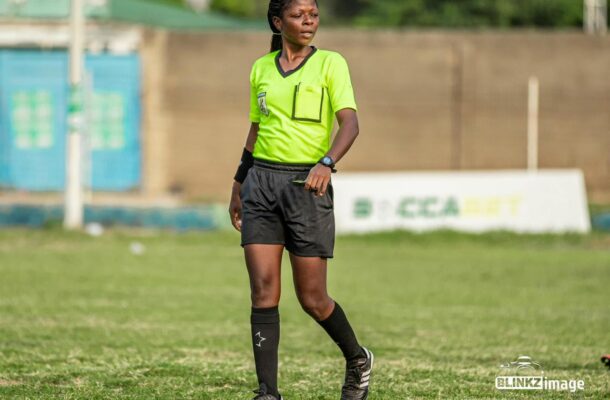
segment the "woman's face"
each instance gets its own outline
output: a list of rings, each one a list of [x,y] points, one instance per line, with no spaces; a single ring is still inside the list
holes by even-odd
[[[282,33],[283,38],[289,42],[301,46],[308,46],[312,41],[317,31],[319,24],[319,11],[315,0],[293,0],[285,10],[281,18],[274,17],[274,22],[276,26]]]

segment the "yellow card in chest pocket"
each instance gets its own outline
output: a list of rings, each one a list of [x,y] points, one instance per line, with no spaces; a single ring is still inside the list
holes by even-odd
[[[322,111],[324,95],[324,89],[322,86],[302,83],[299,83],[295,88],[292,117],[295,120],[314,122],[321,122],[322,116]]]

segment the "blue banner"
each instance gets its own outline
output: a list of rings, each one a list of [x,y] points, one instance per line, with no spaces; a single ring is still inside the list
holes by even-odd
[[[68,54],[64,51],[2,50],[0,54],[0,186],[35,191],[62,191],[65,183],[65,163],[67,124],[67,114],[69,99],[68,70]],[[128,190],[138,186],[141,180],[140,121],[140,63],[137,55],[120,56],[102,54],[86,56],[86,70],[91,78],[91,90],[85,90],[84,97],[87,118],[86,141],[91,151],[84,161],[90,160],[89,168],[85,168],[85,181],[90,183],[93,190],[118,191]]]

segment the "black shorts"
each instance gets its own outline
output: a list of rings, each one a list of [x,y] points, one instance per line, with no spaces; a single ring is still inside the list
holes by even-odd
[[[332,258],[334,249],[335,231],[333,197],[333,189],[330,181],[324,196],[318,196],[313,192],[305,189],[303,184],[294,183],[293,180],[305,180],[310,170],[315,164],[281,164],[255,159],[253,167],[249,169],[246,179],[241,185],[240,194],[242,205],[241,245],[254,244],[283,244],[290,253],[298,256]]]

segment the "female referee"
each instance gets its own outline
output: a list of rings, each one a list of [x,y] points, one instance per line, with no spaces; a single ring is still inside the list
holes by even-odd
[[[268,22],[273,33],[271,51],[254,63],[250,76],[251,87],[250,128],[240,164],[235,176],[229,210],[233,226],[241,232],[241,245],[244,249],[251,290],[251,330],[255,363],[259,386],[255,400],[282,400],[278,391],[277,378],[278,368],[280,277],[283,248],[289,252],[297,296],[304,310],[320,324],[339,347],[347,361],[341,400],[367,399],[369,391],[369,381],[373,364],[373,354],[359,344],[343,310],[327,293],[327,259],[333,257],[334,233],[333,190],[330,177],[335,165],[348,151],[359,132],[356,106],[346,60],[337,53],[310,46],[319,25],[319,12],[316,0],[270,0],[268,12]],[[335,115],[340,125],[331,147],[330,141]]]

